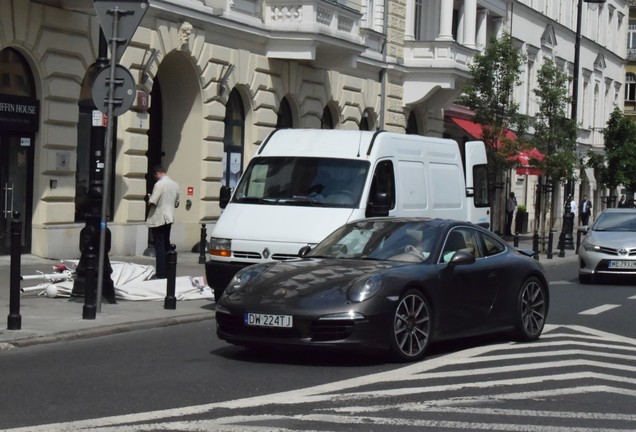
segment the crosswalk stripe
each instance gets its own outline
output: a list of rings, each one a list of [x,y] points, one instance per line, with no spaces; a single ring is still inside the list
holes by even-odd
[[[615,308],[620,307],[620,305],[609,304],[605,304],[597,307],[580,312],[579,311],[579,315],[597,315]]]

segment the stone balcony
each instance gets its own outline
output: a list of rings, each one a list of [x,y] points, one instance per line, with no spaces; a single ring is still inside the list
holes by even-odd
[[[431,41],[405,41],[404,58],[404,65],[407,71],[404,80],[404,86],[405,104],[414,104],[424,100],[438,99],[438,102],[443,104],[447,101],[452,101],[459,93],[464,82],[469,76],[469,65],[478,50],[464,46],[454,41],[447,41],[433,40]]]

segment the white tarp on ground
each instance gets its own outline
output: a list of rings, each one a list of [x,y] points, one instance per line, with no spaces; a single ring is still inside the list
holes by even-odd
[[[112,271],[111,278],[114,284],[116,298],[126,300],[164,300],[167,293],[167,279],[151,279],[155,274],[155,267],[151,265],[145,265],[116,261],[111,263]],[[63,260],[60,264],[70,271],[59,273],[60,278],[56,280],[56,274],[42,274],[40,280],[46,281],[35,286],[22,288],[22,292],[32,292],[50,297],[67,297],[71,295],[73,284],[72,275],[79,261],[75,260]],[[175,296],[177,300],[214,299],[213,291],[205,283],[203,277],[182,276],[175,279]],[[38,277],[30,277],[26,275],[22,279],[38,279]]]

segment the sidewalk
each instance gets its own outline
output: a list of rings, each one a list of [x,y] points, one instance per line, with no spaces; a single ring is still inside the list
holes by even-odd
[[[166,310],[162,301],[134,301],[118,300],[118,304],[110,304],[106,301],[101,302],[101,310],[93,321],[82,319],[83,299],[79,302],[71,301],[67,298],[50,298],[29,293],[22,293],[20,300],[21,330],[7,330],[7,318],[10,312],[10,256],[0,256],[0,350],[59,341],[94,337],[210,319],[214,318],[214,302],[210,300],[189,300],[177,301],[176,310]],[[198,263],[199,254],[183,252],[178,254],[177,267],[177,276],[202,276],[204,272],[204,265]],[[21,275],[33,275],[40,271],[46,273],[52,273],[52,266],[59,262],[28,255],[21,255]],[[575,250],[565,250],[565,257],[558,257],[559,250],[554,249],[552,259],[547,259],[546,254],[541,252],[539,260],[546,266],[556,265],[576,261]],[[154,258],[142,257],[110,257],[111,262],[120,261],[154,265]],[[532,249],[532,236],[520,236],[519,249]],[[504,239],[513,247],[514,240],[511,236]],[[21,286],[29,286],[27,281],[23,281]]]
[[[7,318],[10,312],[10,256],[0,256],[0,350],[66,340],[86,338],[210,319],[214,317],[214,301],[206,299],[177,301],[175,310],[164,309],[164,301],[134,301],[118,300],[117,304],[110,304],[104,300],[101,304],[101,310],[93,321],[82,319],[83,305],[83,298],[73,302],[67,298],[49,298],[31,293],[21,293],[20,302],[21,330],[7,330]],[[187,252],[180,252],[177,258],[177,276],[202,277],[204,272],[204,265],[198,263],[199,254]],[[21,260],[21,275],[35,275],[39,271],[52,274],[52,266],[60,262],[23,254]],[[154,257],[110,257],[111,262],[120,261],[154,265]],[[39,282],[22,281],[21,286],[34,286]]]

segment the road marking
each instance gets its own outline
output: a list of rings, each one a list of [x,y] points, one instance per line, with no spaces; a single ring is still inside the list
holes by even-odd
[[[599,314],[618,307],[621,305],[606,304],[606,305],[599,306],[595,308],[590,309],[580,312],[579,315],[597,315]]]
[[[562,280],[560,281],[554,281],[549,283],[550,286],[557,285],[572,285],[577,283],[575,282],[566,280]]]
[[[634,296],[632,296],[627,299],[629,299],[636,300],[636,295]]]
[[[538,431],[617,431],[626,429],[608,429],[552,426],[534,424],[534,415],[527,415],[520,411],[515,415],[527,417],[530,424],[497,423],[501,418],[488,422],[476,421],[441,421],[433,419],[391,418],[334,415],[337,407],[311,408],[302,414],[261,416],[257,415],[216,417],[214,411],[221,409],[237,410],[266,406],[308,406],[319,402],[352,408],[352,414],[356,414],[354,401],[367,401],[382,397],[388,402],[396,401],[388,410],[400,410],[403,400],[395,397],[414,394],[430,395],[425,398],[438,409],[481,409],[494,416],[507,414],[497,412],[496,408],[482,408],[469,406],[478,403],[529,400],[550,400],[556,397],[595,393],[606,393],[636,398],[636,365],[634,351],[636,339],[616,335],[580,326],[546,325],[543,338],[531,344],[501,343],[473,348],[445,355],[384,372],[293,390],[201,405],[22,428],[12,431],[90,431],[96,429],[112,432],[144,431],[156,429],[167,430],[252,431],[287,430],[286,425],[302,423],[310,430],[313,422],[365,425],[412,426],[466,430]],[[515,367],[501,366],[479,369],[480,364],[505,359],[519,359],[519,351],[539,349],[523,357],[528,359],[546,357],[546,361],[517,363]],[[600,420],[631,421],[630,414],[582,413],[556,413],[555,416],[584,420],[596,415]],[[563,347],[572,345],[579,349],[562,349],[561,354],[572,359],[548,361],[551,356],[544,349],[558,343]],[[428,380],[489,375],[490,381],[466,380],[461,383],[437,384]],[[435,393],[455,395],[466,389],[484,390],[471,397],[444,397],[435,400]],[[415,387],[395,388],[388,385],[400,381],[412,382]],[[535,386],[539,383],[546,383],[548,388],[523,391],[529,383]],[[538,370],[550,372],[550,368],[556,369],[552,375],[532,373]],[[612,352],[605,352],[609,341],[619,343],[611,346]],[[584,356],[593,356],[607,361],[586,360]],[[461,365],[469,365],[461,370],[447,370]],[[514,378],[506,377],[513,371],[520,374]],[[198,419],[177,419],[195,415]],[[616,418],[603,418],[602,415],[616,415]],[[610,373],[625,372],[622,377]],[[209,412],[212,418],[201,420]],[[606,369],[609,373],[591,372]],[[597,384],[589,385],[575,385],[588,382]],[[259,421],[264,421],[265,425],[255,425]],[[587,371],[577,372],[583,366]],[[457,407],[466,403],[469,407]]]

